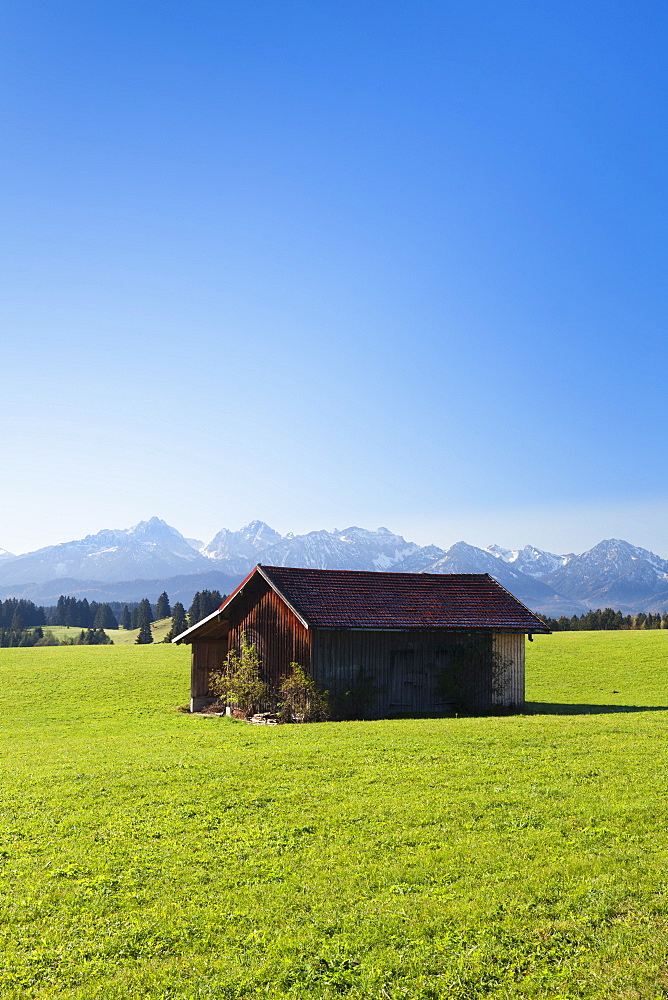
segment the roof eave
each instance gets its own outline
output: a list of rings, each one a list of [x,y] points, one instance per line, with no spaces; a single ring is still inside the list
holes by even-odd
[[[221,605],[218,609],[202,620],[172,639],[173,643],[178,644],[190,641],[188,637],[194,638],[196,633],[217,616],[221,616],[219,620],[223,620],[223,614],[235,598],[241,595],[248,582],[258,573],[286,605],[303,625],[307,629],[311,628],[310,623],[294,606],[265,571],[259,563],[246,577]]]
[[[215,618],[220,615],[222,609],[218,608],[212,613],[172,639],[171,642],[175,644],[179,644],[187,640],[186,637],[190,634],[203,627],[207,623],[211,621]]]
[[[369,625],[357,625],[353,626],[340,624],[332,625],[326,625],[316,624],[311,626],[314,631],[391,631],[400,632],[433,631],[437,632],[462,631],[502,632],[531,635],[536,634],[551,634],[551,630],[546,626],[542,629],[527,625],[516,625],[518,626],[495,624],[488,625],[464,623],[449,625],[437,625],[421,623],[415,626],[399,625],[386,626],[377,623]]]
[[[539,627],[535,629],[522,629],[528,634],[538,634],[542,633],[551,634],[551,631],[540,618],[525,605],[513,594],[500,584],[498,580],[489,574],[485,574],[491,580],[501,589],[507,594],[529,614],[532,616],[539,625]]]
[[[174,638],[172,642],[177,644],[188,641],[186,637],[198,630],[223,612],[234,598],[243,591],[243,589],[247,583],[256,572],[257,566],[253,569],[217,609],[208,616],[198,622]]]

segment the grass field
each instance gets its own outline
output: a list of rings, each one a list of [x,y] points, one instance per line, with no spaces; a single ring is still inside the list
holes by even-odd
[[[666,998],[668,993],[668,632],[567,633],[538,638],[528,649],[528,715],[263,727],[178,712],[188,696],[189,649],[170,645],[0,649],[3,772],[0,829],[0,995],[4,998],[150,998],[154,1000],[347,997],[380,1000],[451,998]]]

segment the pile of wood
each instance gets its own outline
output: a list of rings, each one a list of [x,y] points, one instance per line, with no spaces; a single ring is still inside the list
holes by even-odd
[[[279,718],[275,713],[267,712],[262,713],[257,713],[246,720],[248,723],[259,725],[259,724],[274,725],[279,725]]]

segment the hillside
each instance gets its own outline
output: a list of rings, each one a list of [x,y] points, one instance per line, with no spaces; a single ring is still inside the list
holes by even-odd
[[[140,629],[128,630],[106,628],[105,632],[115,645],[126,646],[135,644]],[[62,626],[46,625],[44,630],[53,634],[55,638],[60,640],[65,638],[72,639],[76,638],[82,631],[81,627],[75,626]],[[171,628],[172,618],[166,618],[152,623],[151,630],[155,642],[162,642]]]
[[[118,630],[108,629],[105,630],[115,645],[122,645],[126,646],[135,644],[139,632],[139,628],[127,630],[119,629]],[[172,622],[172,618],[165,618],[151,623],[151,632],[153,637],[154,643],[162,643],[171,628]]]

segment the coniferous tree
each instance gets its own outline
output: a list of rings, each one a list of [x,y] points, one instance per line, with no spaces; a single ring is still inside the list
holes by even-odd
[[[172,614],[167,593],[163,591],[163,593],[159,596],[156,608],[156,619],[161,620],[168,617]]]
[[[190,628],[199,621],[201,617],[200,614],[200,593],[198,590],[194,596],[188,611],[188,624]]]
[[[137,644],[148,644],[153,642],[153,636],[151,630],[150,623],[146,621],[143,621],[140,626],[139,633],[135,642]]]
[[[69,614],[69,618],[73,626],[82,625],[81,611],[78,600],[74,597],[68,598]]]
[[[140,603],[137,610],[138,614],[137,620],[140,627],[143,623],[150,624],[154,621],[153,611],[150,602],[145,597]]]
[[[118,629],[118,623],[112,611],[111,607],[107,604],[101,604],[98,607],[93,623],[93,629]]]
[[[217,610],[222,604],[225,597],[216,589],[209,592],[209,609],[208,613],[210,614]]]
[[[125,630],[129,630],[131,627],[131,617],[128,606],[125,605],[122,612],[121,616],[120,627]]]
[[[15,615],[21,619],[24,628],[32,626],[40,626],[46,624],[46,619],[43,608],[35,606],[33,602],[25,599],[10,598],[4,601],[0,601],[0,629],[10,629]]]
[[[53,624],[60,626],[65,626],[65,598],[62,594],[58,600]]]
[[[172,625],[170,630],[164,641],[169,642],[188,628],[188,623],[186,617],[184,606],[179,602],[175,602],[172,612]]]
[[[135,629],[139,627],[139,606],[135,606],[132,611],[131,616],[131,629]]]
[[[205,590],[195,594],[188,613],[188,622],[191,627],[218,609],[223,601],[223,598],[218,590]]]

